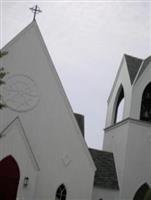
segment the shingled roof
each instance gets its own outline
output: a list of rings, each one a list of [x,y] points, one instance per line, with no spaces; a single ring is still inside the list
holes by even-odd
[[[125,54],[124,57],[125,55],[125,59],[126,61],[128,70],[131,82],[131,84],[132,84],[135,78],[140,67],[143,60],[139,58],[138,58],[128,55]]]
[[[115,164],[114,160],[113,153],[102,151],[90,148],[89,150],[91,154],[93,160],[95,164],[97,169],[95,174],[94,185],[98,186],[99,187],[110,189],[118,190],[119,188],[118,180],[116,171]]]

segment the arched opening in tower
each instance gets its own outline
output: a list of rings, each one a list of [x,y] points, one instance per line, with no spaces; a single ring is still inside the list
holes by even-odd
[[[118,91],[115,103],[114,107],[115,105],[114,111],[115,109],[114,114],[113,122],[114,124],[121,121],[122,120],[123,120],[124,105],[124,98],[125,100],[124,95],[124,93],[123,86],[121,85]]]
[[[145,88],[142,96],[141,109],[140,116],[140,120],[151,122],[151,81]]]

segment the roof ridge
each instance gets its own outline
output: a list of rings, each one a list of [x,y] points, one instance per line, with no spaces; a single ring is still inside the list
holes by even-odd
[[[129,54],[126,54],[125,52],[124,56],[126,57],[130,57],[136,59],[144,61],[143,60],[142,58],[135,57],[137,56],[133,56]]]

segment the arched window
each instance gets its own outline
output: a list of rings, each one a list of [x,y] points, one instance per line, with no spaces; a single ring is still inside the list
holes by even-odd
[[[146,87],[144,91],[142,96],[141,109],[140,116],[140,120],[148,121],[151,122],[151,81]]]
[[[56,200],[66,200],[67,192],[65,187],[64,184],[61,184],[58,188],[56,194]]]
[[[122,85],[121,85],[118,91],[114,106],[113,122],[114,124],[122,120],[123,118],[124,104],[124,91]]]
[[[140,186],[136,192],[134,197],[133,200],[143,200],[146,194],[150,188],[148,184],[146,183],[144,183],[144,184]]]

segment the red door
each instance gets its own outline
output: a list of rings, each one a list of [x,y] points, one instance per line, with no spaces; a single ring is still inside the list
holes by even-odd
[[[17,191],[19,182],[20,174],[19,168],[17,163],[13,157],[12,156],[8,156],[1,160],[0,163],[0,200],[16,200]]]

